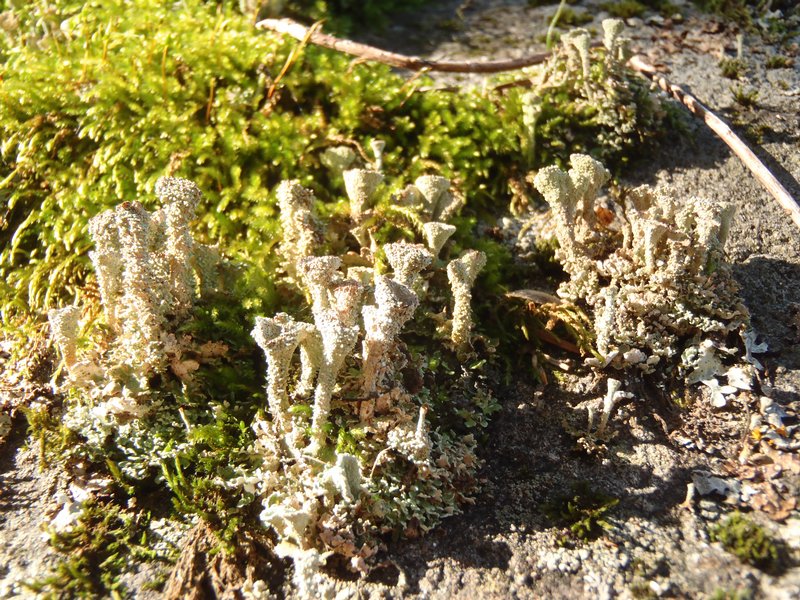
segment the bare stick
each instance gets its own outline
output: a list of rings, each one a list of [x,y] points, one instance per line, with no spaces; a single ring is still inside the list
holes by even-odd
[[[288,35],[300,41],[305,41],[366,60],[370,60],[405,69],[417,71],[425,69],[430,71],[468,73],[495,73],[520,69],[542,63],[550,56],[549,52],[536,54],[521,58],[497,61],[473,62],[436,61],[385,51],[374,47],[349,40],[338,38],[307,27],[293,20],[285,19],[264,19],[256,24],[257,28]]]
[[[727,124],[690,94],[680,87],[670,82],[656,71],[654,67],[648,64],[639,56],[635,56],[630,59],[629,63],[632,68],[647,77],[675,99],[680,102],[693,114],[704,121],[707,126],[729,146],[756,178],[789,214],[796,225],[800,228],[800,207],[785,188],[775,177],[763,163],[737,135],[733,132]]]

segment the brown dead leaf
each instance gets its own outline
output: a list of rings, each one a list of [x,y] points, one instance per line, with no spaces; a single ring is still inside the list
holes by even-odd
[[[227,354],[229,347],[225,343],[217,341],[210,341],[201,345],[198,349],[200,359],[204,360],[221,357]]]
[[[598,221],[603,227],[608,228],[614,221],[616,217],[615,213],[607,208],[598,205],[595,209],[595,213],[597,217]]]
[[[535,304],[553,304],[558,305],[563,303],[562,299],[548,292],[532,289],[525,289],[508,292],[504,295],[508,298],[515,298],[529,301]]]
[[[763,493],[757,494],[750,498],[749,504],[753,509],[763,513],[772,520],[780,522],[790,517],[797,505],[796,499],[792,497],[784,498],[777,493],[772,487],[768,485],[762,486]]]
[[[775,452],[772,458],[774,462],[784,470],[796,475],[800,474],[800,456],[782,452]]]
[[[189,381],[193,372],[198,370],[200,365],[197,361],[190,359],[186,360],[173,360],[170,366],[174,374],[183,381]]]

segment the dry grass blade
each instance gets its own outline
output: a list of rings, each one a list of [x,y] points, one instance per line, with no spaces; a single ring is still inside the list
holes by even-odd
[[[516,298],[525,300],[539,304],[553,304],[558,305],[563,303],[562,299],[552,294],[538,290],[525,289],[523,290],[517,290],[504,294],[509,298]]]

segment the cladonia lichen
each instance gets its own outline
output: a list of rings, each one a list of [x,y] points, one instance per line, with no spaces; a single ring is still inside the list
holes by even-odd
[[[480,270],[485,266],[486,257],[483,252],[471,250],[448,264],[447,269],[448,278],[452,287],[453,299],[453,316],[451,340],[456,349],[463,354],[470,344],[470,334],[472,327],[472,314],[471,305],[472,287]]]
[[[103,353],[94,348],[80,354],[76,342],[80,309],[74,306],[50,311],[51,337],[61,351],[70,379],[66,385],[95,390],[93,397],[106,400],[104,413],[140,413],[137,398],[146,396],[149,378],[170,368],[178,378],[188,377],[197,363],[181,359],[187,349],[188,338],[175,336],[176,328],[187,318],[195,301],[204,292],[217,286],[218,252],[215,248],[196,243],[191,236],[189,226],[202,195],[194,183],[181,178],[163,177],[156,182],[155,191],[162,203],[161,208],[151,214],[137,201],[126,201],[93,217],[89,222],[89,232],[95,246],[90,253],[110,338]]]
[[[610,176],[600,163],[585,155],[572,155],[568,172],[552,166],[539,170],[533,182],[551,208],[552,223],[559,246],[556,254],[570,278],[557,289],[560,297],[585,307],[593,317],[598,358],[587,359],[590,364],[603,367],[633,368],[645,373],[672,368],[680,357],[689,383],[706,382],[725,372],[719,354],[727,354],[726,341],[731,332],[745,332],[749,322],[748,312],[739,300],[738,287],[725,260],[724,247],[733,214],[732,205],[693,196],[680,200],[664,192],[642,187],[629,191],[621,204],[611,206],[613,218],[602,221],[596,216],[598,192]]]
[[[447,224],[462,200],[450,191],[448,179],[431,175],[421,177],[390,202],[407,210],[403,215],[426,224],[422,243],[400,241],[377,244],[375,228],[383,226],[373,216],[383,211],[380,172],[363,169],[344,170],[344,182],[350,210],[350,223],[344,226],[359,234],[346,240],[360,244],[343,256],[305,254],[285,247],[282,254],[295,257],[293,282],[306,294],[313,322],[302,322],[284,313],[257,318],[253,335],[267,357],[267,416],[255,420],[256,448],[264,456],[260,469],[247,477],[263,500],[262,522],[273,529],[279,538],[281,551],[295,560],[296,575],[308,571],[305,584],[315,580],[314,589],[320,591],[319,568],[330,553],[346,558],[354,570],[366,572],[380,544],[379,533],[413,521],[424,530],[442,516],[458,511],[458,500],[466,495],[476,462],[472,435],[455,436],[438,426],[437,411],[451,409],[432,400],[431,391],[407,387],[404,380],[412,373],[419,377],[430,368],[424,353],[434,351],[458,365],[454,347],[462,352],[470,347],[472,330],[471,289],[486,257],[481,252],[469,251],[448,263],[435,260],[456,228]],[[452,341],[437,329],[428,327],[423,345],[413,350],[404,339],[403,332],[411,323],[451,310],[452,314]],[[465,394],[470,376],[464,375],[447,396]],[[282,217],[286,224],[283,246],[304,238],[285,234],[297,219]],[[310,193],[294,186],[292,197],[310,199]],[[286,203],[281,207],[298,214],[297,203]],[[313,207],[305,203],[302,212],[308,216]],[[486,391],[477,392],[486,403]],[[344,265],[358,257],[356,265]]]
[[[567,150],[589,152],[598,156],[616,159],[642,141],[649,132],[659,129],[666,112],[661,102],[630,71],[626,64],[630,57],[629,40],[623,36],[623,22],[617,19],[605,19],[603,23],[604,39],[602,48],[592,48],[590,33],[584,29],[574,29],[561,36],[561,42],[541,68],[533,71],[530,91],[521,95],[522,124],[528,136],[524,141],[527,160],[531,166],[559,158],[563,160]]]

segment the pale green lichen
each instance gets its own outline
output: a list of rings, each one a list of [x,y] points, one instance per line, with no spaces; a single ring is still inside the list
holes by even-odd
[[[564,159],[568,151],[590,153],[601,158],[625,162],[631,149],[653,132],[662,128],[662,122],[667,114],[665,103],[648,89],[647,85],[635,77],[626,63],[630,57],[629,41],[622,36],[623,23],[615,18],[603,21],[604,48],[591,48],[589,33],[583,29],[576,29],[564,34],[559,45],[543,65],[531,73],[531,91],[520,95],[523,131],[528,135],[524,142],[525,159],[531,167]]]
[[[194,242],[188,227],[202,193],[191,181],[164,176],[156,182],[156,194],[164,203],[159,210],[150,214],[138,201],[129,201],[102,212],[89,221],[89,232],[96,246],[90,255],[94,266],[108,330],[107,350],[92,348],[79,352],[76,344],[78,307],[51,312],[52,339],[60,347],[69,376],[64,389],[74,387],[84,390],[93,399],[90,419],[98,419],[97,423],[85,422],[85,429],[113,427],[116,415],[139,415],[144,413],[150,378],[169,369],[180,379],[188,379],[199,364],[182,356],[190,346],[189,338],[176,336],[177,327],[185,321],[200,294],[216,287],[218,250]]]
[[[350,211],[351,217],[356,223],[360,222],[363,212],[371,207],[377,189],[383,180],[383,176],[380,172],[366,169],[352,169],[344,172],[344,179],[346,192],[350,203]]]
[[[453,296],[453,328],[459,351],[469,348],[472,323],[469,291],[486,259],[482,252],[468,251],[446,267],[453,289],[442,286],[445,265],[433,260],[455,228],[442,221],[431,221],[453,212],[458,204],[446,178],[425,175],[403,192],[407,207],[424,223],[432,223],[431,246],[403,241],[386,243],[376,253],[370,223],[360,230],[369,242],[356,253],[363,264],[348,267],[346,276],[339,256],[308,256],[296,262],[296,282],[307,295],[314,324],[298,322],[281,313],[269,318],[258,317],[253,334],[267,355],[267,404],[270,416],[254,420],[255,450],[263,459],[258,470],[242,477],[242,486],[254,486],[265,507],[260,519],[278,534],[281,551],[294,559],[297,573],[308,571],[302,586],[313,580],[317,593],[325,583],[318,570],[329,551],[348,558],[352,569],[366,572],[378,546],[377,533],[415,520],[427,527],[435,518],[458,511],[458,481],[475,471],[474,437],[453,438],[431,424],[427,392],[409,393],[400,372],[414,361],[403,340],[403,330],[418,317],[429,318],[428,291],[434,285],[436,302],[444,303],[449,290]],[[375,171],[353,170],[345,172],[352,224],[362,223],[366,211],[381,210],[374,205],[381,178]],[[332,431],[337,429],[350,446],[332,448]],[[293,410],[294,403],[311,402],[311,413]],[[412,466],[416,476],[404,481],[402,473]],[[383,255],[392,271],[384,274]],[[472,384],[472,393],[487,396]],[[450,352],[440,338],[440,351]],[[298,349],[300,368],[294,366]]]
[[[433,254],[434,258],[437,258],[445,244],[456,231],[456,227],[450,224],[434,221],[423,223],[423,230],[428,247]]]
[[[391,243],[383,245],[383,250],[394,273],[394,279],[407,287],[412,288],[417,275],[431,263],[433,256],[422,244],[398,243]]]
[[[60,309],[53,309],[48,312],[48,316],[51,332],[51,338],[58,348],[63,358],[65,367],[69,370],[73,368],[77,360],[77,339],[79,330],[80,308],[74,306],[71,306]]]
[[[450,282],[453,296],[453,314],[451,340],[455,348],[462,354],[467,350],[470,344],[470,333],[472,329],[472,311],[471,307],[472,287],[478,274],[486,263],[486,256],[483,252],[472,250],[465,253],[460,257],[450,262],[447,267],[448,278]]]
[[[296,276],[297,263],[304,258],[312,255],[320,240],[320,233],[313,210],[314,195],[312,191],[302,187],[298,181],[292,180],[282,182],[276,191],[280,213],[280,218],[283,235],[283,240],[279,247],[284,259],[284,267],[291,278]]]
[[[328,168],[336,175],[340,175],[352,165],[356,159],[356,153],[350,148],[346,146],[338,146],[327,148],[321,155],[321,163]]]
[[[389,372],[389,365],[383,364],[384,360],[406,322],[411,318],[419,303],[417,296],[403,283],[394,281],[386,276],[377,276],[374,293],[375,305],[365,305],[362,310],[365,333],[362,345],[363,371],[363,389],[365,396],[375,393],[379,380]]]
[[[687,348],[699,344],[712,353],[723,346],[728,332],[746,329],[749,315],[739,299],[737,286],[724,259],[724,247],[733,213],[731,205],[693,197],[680,202],[671,196],[642,186],[627,194],[625,205],[614,207],[617,218],[603,226],[595,216],[595,203],[599,189],[610,177],[601,164],[588,156],[571,155],[572,168],[567,172],[555,167],[543,168],[535,177],[534,184],[549,204],[559,246],[556,254],[570,278],[559,287],[558,296],[587,307],[593,316],[597,350],[602,359],[588,359],[594,364],[620,368],[632,366],[649,373]],[[718,373],[699,374],[696,367],[688,383],[708,379]]]
[[[176,317],[183,319],[191,308],[196,289],[196,280],[194,271],[193,258],[196,254],[194,241],[189,228],[189,224],[195,215],[196,208],[202,197],[202,193],[193,182],[185,179],[170,177],[162,177],[156,182],[155,193],[161,202],[165,228],[164,259],[172,285],[172,311]]]

